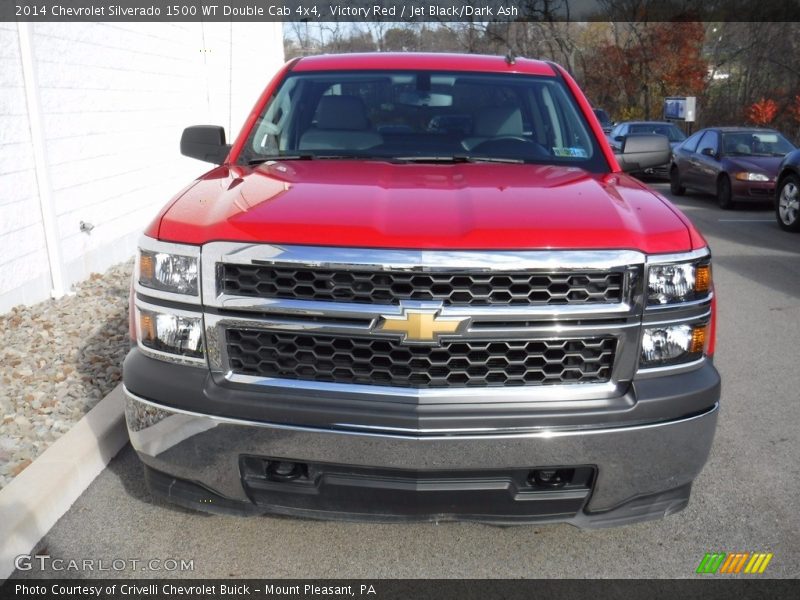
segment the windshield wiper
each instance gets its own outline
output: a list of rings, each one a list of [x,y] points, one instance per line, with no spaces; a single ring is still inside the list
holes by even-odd
[[[360,154],[332,155],[305,153],[301,154],[293,154],[265,156],[247,161],[249,166],[257,165],[272,161],[313,160],[372,160],[376,161],[422,163],[428,162],[435,163],[495,163],[524,164],[524,159],[496,157],[487,157],[460,155],[405,156],[401,157]]]
[[[296,154],[292,155],[278,155],[264,156],[254,159],[248,160],[248,165],[256,165],[271,161],[288,160],[312,160],[317,157],[311,154]]]
[[[269,161],[298,160],[391,160],[391,158],[377,155],[359,154],[321,154],[304,153],[300,154],[293,154],[265,156],[247,161],[250,166],[255,165],[262,164]]]
[[[481,162],[494,163],[525,164],[523,159],[496,157],[485,157],[462,155],[435,155],[433,156],[413,156],[393,157],[392,160],[398,162],[417,162],[422,163],[426,162],[441,163],[483,163]]]

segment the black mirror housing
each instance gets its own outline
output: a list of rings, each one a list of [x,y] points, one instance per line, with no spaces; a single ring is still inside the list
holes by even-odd
[[[181,137],[180,146],[181,154],[189,157],[219,165],[223,164],[231,148],[226,142],[224,127],[207,125],[198,125],[185,128]]]
[[[708,156],[713,158],[717,158],[717,155],[714,149],[713,149],[709,147],[701,149],[701,153],[703,155]]]
[[[652,134],[629,134],[625,139],[621,152],[616,154],[617,159],[622,170],[626,172],[638,171],[666,164],[670,161],[671,153],[671,147],[667,136]]]

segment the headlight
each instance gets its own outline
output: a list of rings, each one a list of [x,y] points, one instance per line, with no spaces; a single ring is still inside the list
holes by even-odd
[[[200,306],[200,247],[196,246],[160,241],[148,236],[141,236],[134,274],[135,286],[135,312],[131,315],[135,321],[133,329],[140,350],[151,357],[162,360],[197,366],[205,365],[203,321]]]
[[[642,339],[642,349],[640,363],[640,367],[644,368],[664,366],[693,361],[701,358],[705,350],[708,338],[708,324],[698,325],[679,324],[677,325],[650,327],[644,329]]]
[[[142,286],[162,291],[193,296],[198,296],[198,257],[157,252],[146,250],[140,250],[139,261],[139,282]]]
[[[711,264],[692,262],[690,263],[660,264],[651,264],[648,268],[648,305],[662,305],[689,301],[702,298],[711,291]]]
[[[770,178],[764,174],[751,172],[740,172],[735,175],[736,179],[741,181],[762,182],[766,182],[770,181]]]
[[[647,296],[640,346],[639,369],[644,371],[641,376],[648,376],[647,371],[651,370],[650,377],[662,374],[660,368],[673,367],[677,369],[690,368],[701,364],[712,345],[714,310],[711,258],[707,248],[685,253],[649,257],[646,270]]]
[[[202,321],[201,317],[189,316],[155,310],[138,308],[138,325],[139,343],[146,349],[186,357],[190,359],[202,359],[204,355],[202,328]]]

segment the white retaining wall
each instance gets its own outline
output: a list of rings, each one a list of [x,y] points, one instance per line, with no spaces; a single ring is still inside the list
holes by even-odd
[[[65,292],[75,283],[133,255],[138,235],[170,197],[211,166],[179,155],[181,129],[192,124],[223,124],[229,139],[235,135],[267,82],[283,63],[282,26],[278,23],[0,23],[0,315],[16,304],[31,304]],[[95,226],[88,235],[80,230],[81,221]]]

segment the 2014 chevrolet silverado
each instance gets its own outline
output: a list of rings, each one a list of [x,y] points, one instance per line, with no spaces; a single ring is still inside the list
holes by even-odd
[[[708,458],[717,418],[721,381],[713,365],[715,310],[709,247],[687,218],[663,197],[622,172],[667,162],[669,143],[663,136],[629,136],[619,156],[611,151],[590,106],[571,76],[556,64],[520,58],[437,54],[356,54],[291,60],[269,84],[231,146],[220,127],[190,126],[180,140],[183,153],[218,165],[185,188],[161,212],[141,237],[131,294],[131,350],[124,364],[127,425],[153,494],[196,509],[242,514],[271,513],[347,519],[459,519],[501,523],[564,521],[587,528],[662,517],[686,507],[693,481]]]

